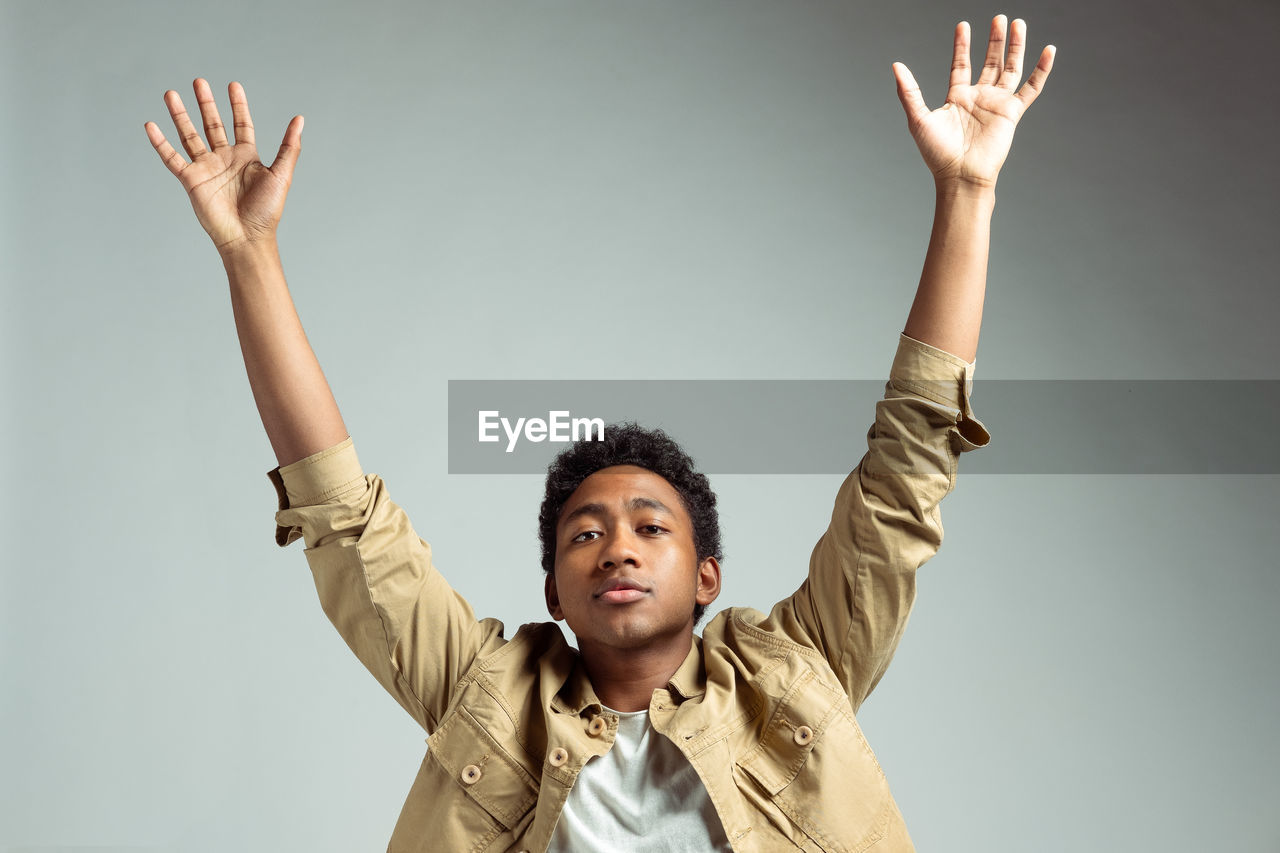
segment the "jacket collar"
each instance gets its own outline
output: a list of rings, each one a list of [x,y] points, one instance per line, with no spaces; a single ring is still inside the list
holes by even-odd
[[[684,661],[670,679],[668,685],[673,695],[683,700],[703,696],[706,689],[706,674],[703,655],[703,641],[700,636],[694,635],[692,648]]]
[[[598,713],[604,707],[597,696],[587,676],[580,656],[575,650],[573,665],[566,679],[551,701],[551,707],[556,712],[580,715],[588,711]],[[702,696],[706,688],[706,676],[703,661],[703,639],[694,634],[690,652],[669,680],[667,686],[673,697],[679,701]]]

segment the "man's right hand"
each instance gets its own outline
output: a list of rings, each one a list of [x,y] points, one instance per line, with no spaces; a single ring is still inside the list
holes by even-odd
[[[146,134],[168,169],[179,179],[188,194],[199,222],[209,235],[221,255],[260,243],[273,243],[300,149],[303,116],[295,116],[289,124],[274,163],[268,168],[259,159],[246,94],[238,82],[229,83],[228,91],[233,113],[235,144],[229,142],[207,80],[196,78],[194,88],[210,147],[206,148],[187,113],[178,92],[169,89],[163,96],[190,162],[186,161],[169,143],[155,122],[145,122]]]

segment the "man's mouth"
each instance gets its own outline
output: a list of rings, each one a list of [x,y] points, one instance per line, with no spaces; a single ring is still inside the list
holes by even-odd
[[[602,585],[596,592],[596,597],[604,602],[614,604],[622,604],[634,602],[646,596],[648,592],[639,582],[626,578],[614,578]]]
[[[601,600],[610,603],[621,604],[634,602],[644,597],[646,594],[643,590],[635,589],[618,589],[605,592],[599,596]]]

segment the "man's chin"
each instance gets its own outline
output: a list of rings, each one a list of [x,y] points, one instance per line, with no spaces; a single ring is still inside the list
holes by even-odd
[[[672,640],[681,635],[692,635],[692,622],[681,628],[663,628],[646,619],[632,617],[620,619],[612,619],[604,624],[596,624],[585,634],[574,629],[580,650],[589,647],[606,648],[619,651],[642,651]]]
[[[577,631],[573,632],[578,639],[580,648],[586,646],[604,647],[621,650],[632,649],[642,649],[652,643],[657,635],[644,625],[625,624],[604,627],[596,626],[584,633]]]

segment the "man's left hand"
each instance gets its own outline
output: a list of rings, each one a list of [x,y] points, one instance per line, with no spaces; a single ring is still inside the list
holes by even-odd
[[[900,61],[893,65],[898,94],[907,115],[909,129],[926,163],[938,184],[958,183],[987,188],[994,187],[1000,169],[1008,153],[1018,121],[1042,90],[1053,64],[1056,48],[1047,45],[1026,82],[1019,89],[1026,38],[1026,22],[1016,18],[1008,28],[1008,50],[1005,54],[1007,17],[1000,15],[993,19],[985,62],[976,84],[971,83],[969,23],[961,22],[955,29],[953,62],[946,101],[940,108],[930,111],[911,72]]]

